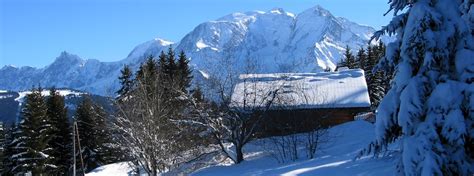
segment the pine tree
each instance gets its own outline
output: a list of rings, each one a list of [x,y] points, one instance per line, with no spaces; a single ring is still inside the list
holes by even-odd
[[[349,67],[347,68],[352,69],[357,68],[358,64],[357,66],[356,58],[353,55],[351,50],[348,45],[347,47],[346,45],[345,54],[344,52],[344,57],[343,61],[340,62],[338,67]]]
[[[378,54],[377,46],[368,46],[367,49],[366,55],[364,54],[357,54],[362,56],[364,61],[359,61],[359,62],[361,66],[365,71],[365,78],[367,83],[368,89],[371,105],[371,110],[375,110],[375,109],[378,105],[380,101],[383,97],[385,93],[385,90],[382,83],[383,76],[382,72],[378,71],[373,71],[373,68],[374,70],[376,64],[381,56],[382,55]]]
[[[176,61],[175,51],[173,50],[171,46],[170,46],[168,50],[167,57],[165,73],[168,75],[169,79],[173,80],[175,77],[177,68]]]
[[[143,63],[141,63],[138,70],[137,69],[135,80],[140,81],[142,81],[143,82],[145,77],[145,73],[146,69],[145,68],[145,64]]]
[[[6,145],[6,129],[4,124],[2,123],[4,122],[0,122],[0,175],[5,172],[6,168],[4,162],[4,161],[6,157],[5,153]]]
[[[82,152],[82,156],[84,160],[85,171],[88,172],[95,168],[111,162],[107,158],[107,154],[110,148],[106,145],[110,144],[109,138],[111,134],[109,132],[106,122],[107,115],[102,107],[94,103],[91,98],[86,96],[84,97],[82,102],[78,105],[75,116],[77,123],[77,131],[79,131],[78,136],[80,139],[80,143]],[[79,169],[81,166],[80,161],[77,162]],[[79,155],[75,157],[79,159]]]
[[[52,169],[50,173],[57,175],[67,175],[70,162],[72,157],[71,153],[72,149],[72,144],[71,127],[67,117],[67,109],[65,105],[64,98],[58,93],[54,87],[50,91],[50,96],[46,99],[47,111],[47,115],[51,121],[51,138],[48,145],[52,148],[51,154],[52,162],[57,168]]]
[[[82,157],[83,157],[84,167],[86,172],[95,168],[101,165],[98,161],[97,150],[98,146],[98,142],[96,141],[95,122],[94,117],[95,119],[95,113],[94,113],[92,100],[88,97],[84,97],[82,101],[78,106],[76,110],[75,116],[77,123],[77,128],[78,134],[79,142],[77,145],[80,143]],[[81,167],[80,163],[81,161],[77,162],[79,168]],[[76,146],[76,152],[79,147],[80,146]],[[77,160],[81,156],[76,156]]]
[[[201,87],[198,85],[192,92],[192,96],[195,101],[200,102],[204,102],[204,96],[202,92]]]
[[[119,99],[124,97],[129,94],[129,93],[133,88],[133,74],[131,69],[130,66],[126,65],[125,64],[123,68],[121,71],[121,76],[119,77],[120,85],[121,83],[121,88],[117,91],[118,97]]]
[[[352,52],[348,45],[346,45],[345,54],[344,52],[344,57],[338,65],[338,68],[343,67],[348,67],[349,69],[349,65],[353,63],[352,62],[354,57],[352,54]]]
[[[349,68],[353,69],[360,68],[365,70],[366,63],[367,57],[366,53],[365,52],[364,48],[360,48],[358,51],[355,59],[349,62],[348,63]]]
[[[379,106],[380,102],[390,88],[390,81],[392,80],[392,76],[393,72],[389,70],[385,71],[385,72],[378,70],[375,69],[377,65],[381,58],[385,57],[385,46],[381,41],[378,46],[375,46],[372,48],[373,52],[373,57],[372,55],[369,61],[368,61],[370,65],[371,79],[371,84],[373,84],[371,90],[371,97],[372,109],[374,110]]]
[[[390,85],[391,81],[393,78],[393,73],[394,73],[393,69],[387,69],[383,71],[375,69],[377,68],[377,63],[380,62],[380,59],[385,57],[385,53],[386,47],[385,45],[381,40],[376,48],[376,53],[377,59],[376,63],[373,68],[373,72],[377,72],[377,79],[380,79],[382,83],[381,86],[384,92],[383,91],[384,96],[388,91],[390,89]]]
[[[157,77],[159,74],[159,67],[155,60],[154,60],[153,56],[149,56],[146,61],[146,62],[142,64],[137,72],[137,79],[136,77],[137,84],[143,84],[143,88],[144,86],[147,90],[147,91],[151,93],[152,88],[156,82]]]
[[[25,105],[21,111],[22,119],[19,126],[18,142],[16,149],[15,159],[17,162],[13,172],[18,173],[30,171],[35,175],[48,173],[51,169],[55,167],[50,157],[51,151],[49,144],[51,137],[51,122],[47,115],[47,107],[43,96],[41,93],[43,89],[39,88],[37,89],[33,89],[32,93],[26,96]]]
[[[96,103],[93,103],[92,106],[95,117],[94,120],[95,122],[94,129],[97,146],[97,154],[101,165],[113,163],[118,161],[122,158],[122,154],[120,150],[114,147],[114,142],[112,141],[113,135],[112,131],[110,127],[111,125],[109,120],[109,116],[102,106]]]
[[[148,55],[146,62],[141,65],[137,73],[137,79],[143,82],[151,82],[150,80],[156,76],[158,72],[158,66],[152,55],[150,55],[149,57]]]
[[[474,80],[474,22],[472,1],[464,0],[428,0],[420,1],[390,0],[390,10],[394,10],[395,16],[390,23],[380,31],[376,33],[376,37],[380,37],[383,33],[396,34],[398,39],[386,47],[386,55],[379,63],[378,67],[383,70],[396,70],[392,86],[378,107],[376,121],[376,141],[371,145],[377,155],[383,152],[388,145],[399,138],[400,144],[400,158],[397,167],[399,174],[408,175],[472,175],[474,171],[474,90],[472,84]]]
[[[368,46],[367,49],[367,57],[366,55],[367,63],[366,62],[365,67],[370,68],[374,68],[377,63],[379,59],[379,57],[377,51],[377,47],[375,46]],[[373,70],[366,70],[371,72]]]
[[[17,164],[17,159],[14,154],[20,153],[18,149],[16,148],[18,145],[19,139],[17,135],[19,131],[18,126],[14,123],[12,123],[5,131],[5,135],[4,156],[5,156],[1,162],[2,162],[4,168],[3,172],[0,173],[0,175],[14,175],[14,171],[13,170]]]
[[[188,92],[185,90],[191,85],[191,81],[193,77],[192,75],[192,71],[189,67],[189,61],[183,51],[181,51],[178,57],[177,74],[178,78],[177,79],[179,82],[179,89],[184,92]]]
[[[169,70],[165,70],[168,68],[167,63],[167,56],[162,50],[159,56],[158,63],[158,68],[161,76],[162,75],[163,75],[167,73],[168,71]]]
[[[172,105],[172,106],[176,106],[175,113],[177,113],[181,110],[183,106],[181,102],[175,98],[179,97],[179,92],[175,91],[177,90],[181,90],[185,91],[185,88],[180,87],[183,82],[181,82],[180,75],[180,71],[178,70],[178,66],[176,62],[176,55],[171,45],[170,46],[166,55],[165,69],[160,73],[162,73],[162,77],[160,80],[162,83],[159,89],[163,89],[163,92],[164,90],[166,96],[163,98],[169,99],[168,103]]]

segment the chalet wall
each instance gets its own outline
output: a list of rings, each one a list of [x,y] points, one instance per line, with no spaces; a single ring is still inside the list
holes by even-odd
[[[270,110],[264,113],[264,119],[260,129],[257,133],[257,136],[260,137],[282,135],[286,135],[296,133],[304,132],[323,127],[328,127],[354,120],[355,115],[360,112],[364,112],[369,110],[369,108],[326,108],[322,109],[296,109],[290,110],[286,109],[278,110]]]

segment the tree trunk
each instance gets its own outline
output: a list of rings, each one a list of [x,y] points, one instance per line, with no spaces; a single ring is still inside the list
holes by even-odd
[[[235,159],[236,164],[242,163],[241,162],[245,159],[243,158],[243,154],[242,150],[243,146],[237,145],[236,146],[236,161]]]
[[[157,169],[158,171],[158,166],[156,160],[152,159],[150,163],[151,163],[150,169],[151,169],[149,173],[150,176],[157,176],[158,174]],[[153,153],[151,156],[154,157]]]

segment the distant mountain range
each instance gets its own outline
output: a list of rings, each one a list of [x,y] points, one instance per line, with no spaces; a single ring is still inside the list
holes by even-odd
[[[76,55],[65,52],[61,53],[53,63],[43,68],[5,66],[0,69],[0,89],[20,91],[29,89],[34,85],[65,87],[102,95],[113,96],[119,85],[117,79],[124,64],[129,64],[136,70],[140,63],[149,55],[157,56],[162,50],[166,50],[170,45],[177,51],[183,50],[189,57],[197,78],[214,74],[223,71],[219,66],[225,64],[230,66],[239,73],[243,73],[248,66],[252,65],[252,72],[259,73],[290,72],[313,72],[325,69],[333,69],[340,60],[346,45],[354,49],[365,46],[375,30],[371,27],[357,24],[344,18],[334,16],[328,11],[317,5],[296,15],[280,9],[274,9],[268,12],[256,11],[244,13],[234,13],[215,20],[202,23],[177,43],[172,42],[161,39],[154,39],[143,43],[135,47],[126,58],[115,62],[103,62],[92,59],[83,59]]]

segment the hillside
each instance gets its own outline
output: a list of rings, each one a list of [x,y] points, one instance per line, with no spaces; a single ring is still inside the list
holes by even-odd
[[[237,165],[233,165],[227,162],[220,163],[217,165],[202,169],[190,174],[195,176],[232,175],[283,175],[287,176],[294,175],[393,175],[395,169],[394,160],[391,156],[380,158],[364,157],[358,160],[353,160],[360,149],[366,147],[368,143],[372,141],[374,137],[374,125],[364,121],[353,121],[333,127],[329,130],[329,135],[333,140],[323,145],[322,150],[317,154],[316,158],[311,160],[301,159],[294,162],[279,163],[270,155],[262,150],[262,140],[257,140],[246,146],[245,151],[247,160],[242,163]],[[86,176],[126,175],[130,171],[126,163],[117,163],[97,168]]]
[[[16,121],[19,115],[21,110],[22,104],[27,94],[31,94],[31,91],[20,91],[20,92],[0,90],[0,121],[8,124]],[[58,89],[59,94],[65,97],[65,102],[68,109],[68,116],[70,117],[74,114],[76,106],[80,103],[84,95],[90,96],[95,102],[100,104],[106,110],[110,112],[112,111],[112,102],[110,98],[97,95],[90,94],[79,91],[68,89]],[[43,90],[42,93],[43,96],[49,96],[49,90]]]

